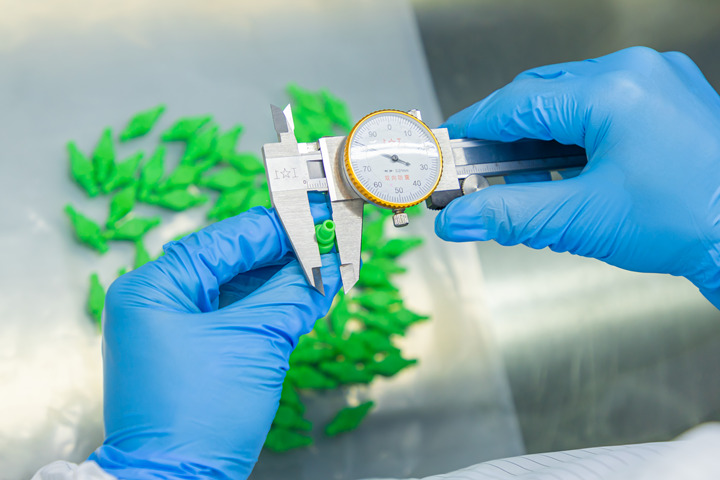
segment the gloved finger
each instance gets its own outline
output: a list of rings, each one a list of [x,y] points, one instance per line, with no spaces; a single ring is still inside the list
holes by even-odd
[[[323,266],[321,270],[325,292],[324,296],[308,283],[297,260],[291,261],[264,284],[245,298],[217,312],[229,323],[254,328],[259,328],[290,341],[292,348],[296,344],[299,336],[310,331],[316,320],[327,314],[334,298],[341,287],[338,255],[330,253],[322,256]]]
[[[274,210],[269,210],[262,207],[255,207],[237,216],[223,220],[190,235],[179,241],[165,245],[165,255],[156,261],[149,264],[151,268],[137,270],[142,274],[149,285],[161,285],[169,305],[174,304],[185,311],[209,311],[216,308],[219,287],[239,274],[262,266],[275,264],[291,251],[290,243]]]
[[[534,182],[549,181],[551,180],[551,174],[548,172],[538,172],[534,173],[518,174],[508,175],[504,176],[505,184],[513,184]]]
[[[448,127],[452,138],[463,137],[476,138],[488,140],[511,141],[527,138],[546,140],[556,140],[562,143],[585,146],[586,121],[588,117],[582,84],[576,77],[551,79],[525,78],[514,81],[477,103],[450,117],[442,126]]]
[[[311,209],[311,213],[316,224],[331,218],[330,200],[327,194],[320,192],[308,192],[308,197]]]
[[[435,230],[439,237],[451,241],[495,240],[502,245],[523,244],[535,248],[549,247],[556,251],[568,251],[581,255],[587,255],[592,251],[587,247],[594,242],[592,228],[580,228],[579,225],[592,225],[598,227],[604,223],[602,216],[605,210],[594,203],[624,201],[617,198],[605,199],[585,176],[556,182],[533,183],[518,185],[495,185],[452,201],[436,218]],[[602,253],[602,248],[596,250]]]

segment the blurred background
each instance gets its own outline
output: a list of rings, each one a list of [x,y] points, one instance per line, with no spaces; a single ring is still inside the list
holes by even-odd
[[[287,104],[286,84],[293,82],[310,89],[326,88],[346,101],[355,119],[378,108],[420,109],[431,127],[510,81],[519,72],[538,65],[596,57],[634,44],[688,53],[715,88],[720,87],[720,4],[711,0],[459,0],[281,1],[177,0],[100,2],[91,0],[0,0],[0,206],[0,293],[0,479],[28,478],[38,467],[57,459],[81,462],[102,440],[100,340],[84,311],[88,274],[97,270],[107,284],[131,250],[119,247],[100,259],[75,243],[61,207],[71,201],[101,219],[108,205],[90,203],[68,177],[64,143],[72,139],[89,152],[105,125],[120,130],[132,113],[165,102],[170,118],[209,113],[225,128],[237,122],[246,126],[240,149],[258,152],[263,143],[275,141],[268,104]],[[358,431],[287,455],[263,454],[252,478],[352,478],[420,476],[441,473],[485,460],[524,453],[669,439],[699,423],[720,419],[720,314],[685,279],[625,272],[593,260],[521,247],[504,248],[493,243],[446,245],[432,234],[433,212],[428,212],[408,230],[427,239],[423,251],[409,255],[401,291],[415,309],[432,314],[432,322],[416,327],[404,341],[404,349],[420,366],[370,388],[379,408]],[[153,248],[202,222],[202,211],[170,216],[148,240]],[[323,410],[322,399],[313,408]]]

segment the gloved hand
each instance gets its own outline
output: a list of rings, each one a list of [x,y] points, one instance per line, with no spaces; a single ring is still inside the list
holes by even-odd
[[[592,60],[539,67],[520,74],[515,80],[483,100],[451,117],[445,124],[451,136],[506,141],[528,138],[557,141],[585,147],[589,163],[578,177],[561,181],[494,186],[453,201],[436,219],[436,232],[441,238],[453,241],[494,240],[504,245],[521,244],[595,258],[632,271],[666,273],[689,278],[716,307],[720,308],[720,99],[691,59],[678,52],[662,53],[637,46]]]
[[[326,314],[340,285],[336,254],[324,255],[323,275],[326,296],[321,295],[308,285],[274,211],[257,208],[213,225],[165,247],[165,256],[117,279],[108,290],[103,328],[105,443],[88,458],[116,477],[131,479],[244,479],[251,473],[275,415],[290,355],[300,336],[311,330],[316,319]]]

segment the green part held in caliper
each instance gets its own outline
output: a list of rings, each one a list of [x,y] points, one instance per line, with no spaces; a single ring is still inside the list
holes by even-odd
[[[331,220],[325,220],[325,221],[315,226],[316,237],[319,249],[321,254],[329,253],[333,249],[335,241],[335,223]]]

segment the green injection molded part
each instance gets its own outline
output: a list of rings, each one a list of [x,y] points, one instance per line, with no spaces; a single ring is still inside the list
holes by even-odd
[[[380,268],[388,274],[398,274],[405,273],[407,269],[398,264],[394,259],[377,256],[374,257],[363,263],[363,269],[366,264],[371,264],[375,265]]]
[[[172,190],[170,191],[161,193],[154,195],[150,195],[146,200],[146,202],[176,211],[182,211],[205,203],[209,199],[206,195],[194,193],[188,190]]]
[[[105,253],[109,250],[107,243],[101,232],[101,228],[97,223],[81,214],[69,204],[65,206],[65,211],[70,219],[72,225],[77,239],[81,242],[93,248],[101,253]]]
[[[375,352],[367,347],[366,343],[359,336],[357,332],[353,332],[349,337],[338,342],[335,345],[344,357],[350,361],[361,362],[371,360]]]
[[[381,361],[368,364],[367,368],[374,373],[387,377],[393,376],[405,368],[418,362],[414,359],[410,360],[403,358],[399,352],[391,352]]]
[[[260,187],[256,187],[249,190],[243,202],[240,212],[236,212],[236,214],[254,207],[259,206],[270,208],[271,206],[271,202],[267,187],[267,185]]]
[[[112,136],[112,130],[106,127],[103,131],[96,147],[93,153],[93,162],[95,179],[98,185],[104,187],[106,183],[110,181],[114,173],[115,167],[115,154]]]
[[[208,115],[204,116],[185,117],[178,120],[170,127],[162,133],[161,138],[165,141],[188,140],[194,133],[206,124],[211,121],[212,117]]]
[[[382,256],[390,258],[395,258],[421,245],[424,241],[420,238],[415,237],[413,238],[397,238],[389,240],[387,243],[379,248],[377,253]]]
[[[89,280],[90,283],[89,288],[87,306],[88,312],[92,317],[98,326],[99,328],[101,324],[101,319],[105,301],[105,291],[100,281],[97,273],[91,273]]]
[[[230,190],[234,190],[240,188],[248,188],[255,178],[251,176],[241,173],[236,169],[232,167],[227,167],[214,172],[200,179],[199,184],[208,188],[221,191]]]
[[[219,128],[215,125],[209,127],[205,127],[199,130],[188,138],[186,149],[181,161],[184,164],[190,164],[195,162],[200,159],[208,156],[214,152],[217,139],[218,129]]]
[[[333,332],[336,336],[340,336],[344,333],[346,325],[351,319],[355,317],[353,313],[351,313],[348,307],[348,301],[341,291],[338,295],[339,298],[329,313],[330,324]]]
[[[105,226],[109,229],[114,227],[115,223],[127,215],[133,208],[135,204],[136,192],[136,185],[131,185],[126,187],[113,196],[110,202],[109,209],[109,215]]]
[[[301,400],[299,395],[296,390],[291,383],[287,382],[283,384],[283,388],[281,393],[280,404],[288,406],[299,412],[297,413],[304,414],[305,408]]]
[[[325,221],[315,226],[316,237],[320,253],[323,254],[329,253],[333,249],[335,240],[335,223],[331,220],[325,220]]]
[[[393,313],[393,319],[402,326],[406,328],[411,325],[429,319],[430,317],[426,315],[421,315],[411,311],[405,308],[401,308]]]
[[[122,141],[126,141],[130,139],[142,136],[148,133],[156,123],[166,108],[163,104],[140,112],[131,118],[124,130],[120,133],[119,138]]]
[[[144,155],[144,152],[136,152],[122,161],[117,163],[114,174],[108,182],[103,187],[104,193],[108,193],[118,188],[124,187],[137,182],[137,174],[139,165]]]
[[[386,219],[382,217],[375,220],[364,223],[362,231],[362,247],[366,250],[371,250],[375,249],[382,238]]]
[[[324,362],[319,365],[319,369],[323,372],[333,377],[342,384],[350,384],[359,383],[364,384],[369,383],[373,380],[374,374],[360,367],[356,363],[347,361],[334,361],[332,362]]]
[[[348,132],[353,127],[352,119],[347,104],[332,94],[327,90],[321,90],[320,94],[325,103],[325,111],[332,121]]]
[[[356,429],[374,405],[374,402],[368,401],[356,407],[351,407],[340,410],[331,422],[325,427],[325,433],[329,436],[334,436],[344,432],[350,431]]]
[[[393,343],[391,337],[387,333],[372,329],[368,329],[356,333],[359,339],[364,342],[366,346],[376,352],[381,352],[388,353],[386,352],[400,351]]]
[[[145,246],[143,240],[139,239],[135,241],[135,256],[133,268],[136,269],[147,263],[151,261],[151,257]]]
[[[193,184],[194,184],[199,177],[201,173],[197,165],[188,165],[180,164],[168,177],[158,185],[157,190],[161,192],[178,189],[184,189]]]
[[[288,371],[286,378],[299,389],[331,389],[337,387],[337,382],[321,373],[312,367],[305,365],[297,365]]]
[[[209,219],[221,220],[235,215],[241,212],[246,198],[248,195],[248,190],[244,189],[240,189],[232,191],[225,191],[219,196],[214,206],[209,210],[207,215]]]
[[[99,189],[95,179],[93,163],[81,152],[75,143],[71,141],[67,143],[67,148],[69,156],[70,171],[71,175],[75,182],[83,188],[90,197],[94,197],[99,193]]]
[[[310,437],[293,431],[281,428],[272,428],[268,434],[264,445],[271,450],[278,452],[284,452],[289,450],[312,445],[313,441]]]
[[[361,268],[358,285],[364,287],[368,287],[387,290],[397,291],[398,289],[391,283],[389,274],[382,268],[375,263],[369,262],[365,262]]]
[[[366,312],[358,312],[357,315],[367,327],[375,329],[385,333],[387,335],[397,334],[398,335],[404,335],[405,330],[405,326],[395,320],[393,313],[381,312],[376,313],[374,312],[364,311]]]
[[[138,241],[150,230],[160,224],[161,218],[157,216],[153,217],[133,217],[119,223],[104,233],[105,238],[109,240],[121,240]]]
[[[256,154],[247,152],[241,153],[232,152],[228,157],[224,159],[239,171],[247,175],[255,175],[263,173],[265,170],[262,162]]]
[[[117,272],[117,277],[119,277],[127,273],[128,272],[128,268],[124,266],[122,267],[120,267]]]
[[[273,425],[278,427],[298,430],[309,431],[312,429],[312,423],[302,417],[302,415],[296,410],[288,406],[281,404],[278,408],[276,415],[273,420]]]
[[[215,147],[215,151],[220,158],[225,159],[229,158],[234,154],[238,140],[243,130],[243,126],[239,124],[224,132],[217,137],[217,141]]]
[[[296,348],[293,352],[290,358],[290,364],[293,365],[300,364],[315,365],[323,361],[335,358],[336,354],[334,348],[309,346],[304,348]]]
[[[401,303],[402,301],[397,292],[382,290],[367,290],[353,297],[357,302],[364,307],[371,310],[385,310],[389,307],[398,303]]]
[[[164,162],[166,151],[165,146],[159,145],[146,163],[142,166],[141,171],[138,190],[138,198],[145,202],[161,179],[164,171]]]
[[[286,90],[292,99],[296,103],[298,108],[317,114],[325,114],[325,106],[324,101],[321,96],[307,89],[302,88],[296,84],[292,83],[287,86]]]

